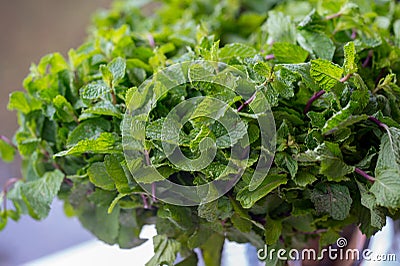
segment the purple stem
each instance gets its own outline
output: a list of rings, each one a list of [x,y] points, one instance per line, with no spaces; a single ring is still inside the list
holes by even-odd
[[[362,67],[365,68],[368,66],[373,56],[373,50],[370,50],[368,53],[368,55],[365,60],[362,64]]]
[[[147,197],[143,194],[141,194],[141,199],[142,197],[144,209],[150,209],[149,205],[147,201]]]
[[[380,127],[386,130],[388,130],[388,126],[376,118],[372,116],[369,116],[368,119],[376,124]]]
[[[256,91],[252,96],[241,105],[237,110],[239,112],[246,106],[250,104],[255,98],[256,94]]]
[[[155,41],[153,35],[149,33],[147,36],[149,44],[153,49],[155,46]]]
[[[349,80],[352,74],[348,73],[350,74],[348,74],[342,78],[340,80],[341,83],[343,83]]]
[[[356,29],[353,28],[352,31],[351,38],[352,40],[356,39],[357,35],[357,33]]]
[[[369,175],[365,172],[362,170],[358,168],[355,168],[355,172],[360,175],[364,177],[367,180],[373,183],[375,182],[375,178]]]
[[[155,196],[156,192],[156,187],[154,181],[151,186],[152,186],[152,200],[154,202],[152,203],[157,202],[157,200]]]
[[[146,164],[147,166],[151,165],[151,163],[148,150],[145,149],[144,152]]]
[[[312,104],[313,104],[313,102],[319,98],[324,94],[326,93],[325,90],[321,90],[321,91],[314,93],[314,94],[309,100],[307,103],[305,108],[303,112],[305,114],[307,114],[310,109]]]
[[[5,184],[3,188],[3,209],[4,213],[7,209],[7,193],[11,186],[17,182],[21,180],[21,178],[10,178]]]
[[[339,12],[334,14],[333,14],[325,17],[325,20],[330,20],[341,16],[343,14]]]
[[[265,56],[266,61],[267,60],[271,60],[276,58],[275,57],[274,54],[269,54]]]
[[[17,146],[12,143],[12,141],[5,136],[1,135],[0,134],[0,139],[2,140],[14,148],[17,149]]]

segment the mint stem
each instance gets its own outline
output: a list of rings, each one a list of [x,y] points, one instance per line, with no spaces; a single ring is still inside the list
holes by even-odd
[[[147,197],[143,194],[141,194],[141,199],[142,197],[144,209],[150,209],[149,205],[147,201]]]
[[[368,119],[376,124],[380,127],[387,131],[388,130],[388,126],[376,118],[372,116],[369,116]]]
[[[256,94],[256,91],[252,96],[241,105],[237,110],[239,112],[246,106],[250,104],[255,98]]]
[[[367,57],[366,58],[362,64],[362,67],[365,68],[369,65],[371,58],[372,60],[373,54],[373,50],[370,50],[368,53]]]
[[[348,73],[350,74],[348,74],[342,78],[340,80],[341,83],[343,83],[349,80],[352,74]]]
[[[357,31],[354,27],[352,30],[351,39],[353,40],[357,38]]]
[[[15,149],[17,149],[17,146],[13,143],[12,142],[12,141],[5,136],[1,135],[0,134],[0,139],[2,140],[11,146]]]
[[[355,168],[355,172],[363,177],[367,180],[373,183],[375,182],[375,178],[367,174],[367,173],[362,170],[358,168]]]
[[[307,103],[305,108],[303,112],[305,114],[307,114],[310,109],[312,104],[313,104],[313,102],[319,98],[324,94],[326,93],[325,90],[321,90],[321,91],[314,93],[314,94],[309,100]]]
[[[155,41],[153,35],[149,33],[147,36],[148,41],[150,46],[153,48],[155,47]]]
[[[326,20],[330,20],[341,16],[342,14],[343,13],[339,12],[331,15],[326,16],[325,19]]]
[[[157,202],[157,200],[155,196],[156,190],[155,192],[156,188],[154,181],[151,186],[152,190],[152,200],[154,202],[152,203]]]
[[[10,178],[5,184],[3,190],[3,203],[4,213],[7,209],[7,194],[10,187],[17,182],[21,180],[21,178]]]
[[[267,60],[271,60],[276,58],[275,57],[274,54],[269,54],[265,56],[266,61]]]

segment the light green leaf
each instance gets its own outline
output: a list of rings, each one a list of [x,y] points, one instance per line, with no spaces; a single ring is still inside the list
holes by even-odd
[[[237,199],[241,204],[244,208],[250,208],[259,200],[265,196],[273,190],[279,186],[287,183],[287,180],[286,175],[276,174],[269,174],[264,180],[255,190],[251,191],[250,192],[248,187],[246,187],[239,191],[237,195]]]
[[[118,108],[110,102],[108,101],[102,101],[97,103],[91,107],[88,108],[83,111],[79,119],[84,120],[81,118],[85,118],[85,115],[89,114],[100,115],[109,116],[113,116],[118,118],[122,118],[122,114]]]
[[[97,187],[110,191],[115,190],[115,185],[113,180],[106,171],[106,168],[103,162],[96,162],[91,165],[88,170],[87,173],[89,177],[90,182],[94,184]]]
[[[112,74],[113,78],[113,84],[114,86],[120,82],[123,78],[125,76],[126,64],[126,60],[120,57],[117,57],[110,62],[107,67]]]
[[[77,143],[83,139],[94,139],[98,138],[101,133],[107,131],[111,130],[111,125],[109,121],[101,118],[97,118],[95,119],[89,119],[82,122],[68,135],[67,144],[66,142],[67,147],[70,147],[77,144]]]
[[[343,63],[344,70],[344,74],[352,74],[357,72],[358,70],[357,65],[355,61],[356,59],[356,51],[355,47],[354,42],[348,42],[344,47],[344,65]]]
[[[127,193],[131,191],[131,189],[129,185],[129,181],[125,172],[122,166],[124,162],[124,161],[122,157],[115,154],[110,154],[112,155],[106,155],[105,160],[104,158],[104,163],[107,173],[109,176],[114,182],[117,189],[120,193]]]
[[[219,50],[218,55],[219,59],[223,60],[236,57],[241,58],[254,57],[257,53],[257,52],[253,47],[240,43],[231,43],[233,44],[228,44]]]
[[[307,58],[309,54],[308,52],[299,46],[291,43],[275,42],[272,47],[272,52],[274,55],[278,63],[286,63],[290,64],[303,63]]]
[[[98,153],[102,154],[113,153],[120,153],[121,151],[116,147],[117,139],[115,135],[107,132],[102,132],[97,139],[85,139],[80,141],[74,146],[67,150],[58,153],[53,156],[60,157],[68,155],[77,155],[85,153]]]
[[[74,110],[74,109],[70,103],[63,96],[59,95],[57,95],[53,100],[53,104],[56,110],[56,114],[59,119],[64,122],[71,122],[75,119],[77,120]]]
[[[311,68],[310,73],[315,82],[319,85],[321,89],[328,91],[334,87],[341,78],[343,73],[343,69],[339,66],[329,61],[322,59],[311,60]]]
[[[274,11],[270,11],[268,14],[268,19],[266,23],[263,27],[265,27],[267,31],[268,35],[267,43],[282,42],[286,42],[294,44],[296,43],[296,29],[294,24],[291,20],[290,17],[280,12]]]
[[[316,31],[302,30],[298,36],[297,40],[302,47],[309,52],[313,54],[317,57],[323,59],[331,61],[333,59],[334,53],[336,48],[332,40],[322,32]]]
[[[110,93],[111,89],[104,82],[105,81],[95,81],[90,83],[83,87],[80,91],[81,98],[84,100],[94,100],[102,98],[106,95]]]
[[[23,92],[19,91],[16,91],[12,93],[11,92],[9,102],[7,108],[10,110],[15,110],[20,111],[25,114],[27,114],[35,110],[40,110],[42,106],[42,103],[38,100]]]
[[[387,130],[388,132],[382,136],[378,159],[375,170],[375,181],[370,190],[375,196],[378,205],[390,208],[400,208],[400,134],[400,130],[396,128],[392,127]]]
[[[146,263],[146,266],[156,266],[165,265],[172,266],[176,259],[177,253],[179,252],[181,244],[177,241],[172,239],[170,239],[165,235],[158,235],[153,237],[154,255],[149,262]]]
[[[3,161],[8,163],[13,161],[14,159],[16,149],[8,143],[2,139],[0,139],[0,157]]]
[[[21,184],[21,195],[24,201],[27,205],[29,209],[30,214],[37,219],[41,219],[46,218],[50,210],[50,206],[53,200],[56,196],[60,188],[62,182],[64,178],[64,174],[60,170],[56,170],[52,172],[47,172],[44,176],[37,180]]]

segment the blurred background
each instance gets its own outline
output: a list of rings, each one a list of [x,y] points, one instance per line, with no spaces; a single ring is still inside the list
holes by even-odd
[[[97,9],[106,8],[110,5],[111,0],[86,0],[82,1],[76,0],[63,1],[59,0],[0,0],[0,126],[0,134],[11,138],[17,127],[16,115],[7,110],[8,97],[9,93],[15,90],[22,90],[22,81],[29,72],[29,67],[32,62],[37,63],[42,56],[49,53],[58,51],[65,55],[70,48],[76,48],[85,40],[86,30],[90,23],[91,16]],[[64,216],[61,202],[54,202],[50,216],[43,221],[37,222],[28,217],[22,217],[19,223],[10,222],[4,231],[0,232],[0,266],[18,265],[94,238],[81,227],[76,219],[69,219]],[[20,177],[19,163],[17,159],[13,164],[6,164],[0,161],[0,191],[8,178]]]

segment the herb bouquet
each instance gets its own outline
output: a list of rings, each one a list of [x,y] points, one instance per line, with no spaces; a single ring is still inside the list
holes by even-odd
[[[344,0],[277,1],[257,0],[192,1],[171,0],[142,6],[134,1],[116,1],[112,9],[96,15],[87,42],[77,49],[70,50],[66,58],[57,53],[47,55],[36,65],[32,65],[30,74],[23,82],[25,90],[11,93],[8,108],[17,112],[20,127],[12,140],[2,137],[0,141],[0,155],[4,161],[11,161],[17,151],[22,159],[22,179],[10,179],[3,188],[0,213],[0,229],[6,225],[8,218],[18,220],[22,213],[39,220],[45,218],[55,197],[64,200],[66,215],[78,217],[82,225],[104,242],[131,249],[147,240],[139,237],[143,225],[155,224],[158,235],[153,238],[155,255],[146,265],[174,264],[178,253],[184,259],[179,265],[195,265],[198,259],[194,249],[199,248],[206,265],[219,265],[224,239],[250,244],[258,248],[304,248],[311,239],[319,239],[320,247],[334,243],[345,226],[356,225],[369,237],[383,227],[387,216],[397,219],[400,213],[400,89],[396,76],[400,70],[400,6],[396,1]],[[268,265],[285,263],[275,258],[267,257]],[[7,207],[6,199],[14,204]]]

